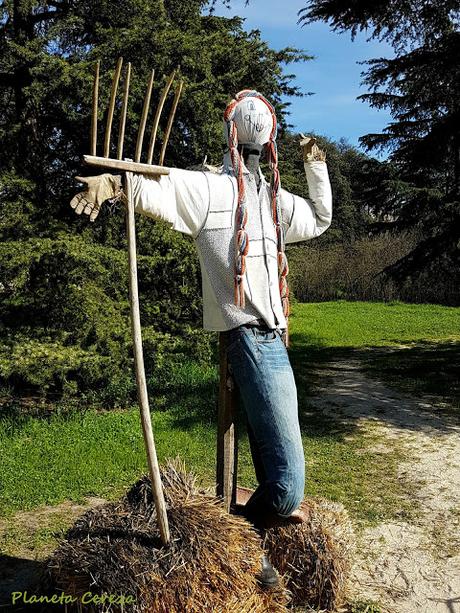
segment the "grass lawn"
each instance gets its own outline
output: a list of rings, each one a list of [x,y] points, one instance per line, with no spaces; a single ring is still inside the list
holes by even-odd
[[[0,424],[0,444],[4,451],[1,460],[2,496],[0,506],[0,514],[4,516],[20,510],[28,510],[43,505],[53,505],[68,499],[80,503],[88,496],[115,498],[146,470],[146,462],[137,407],[124,411],[102,412],[95,410],[63,416],[56,415],[47,419],[27,418],[22,421],[4,419]],[[374,521],[396,512],[399,516],[409,510],[404,503],[405,488],[391,488],[379,478],[381,473],[396,470],[397,457],[378,457],[365,451],[370,439],[364,441],[346,427],[317,416],[310,421],[302,419],[308,471],[307,495],[320,495],[344,502],[352,512],[363,519]],[[155,412],[153,416],[156,445],[160,462],[168,457],[181,456],[189,469],[194,469],[206,486],[214,483],[216,427],[214,422],[195,414],[186,426],[180,413],[181,405],[176,405],[166,412]],[[239,483],[251,487],[256,486],[245,428],[241,415],[239,451]]]
[[[460,308],[426,304],[419,305],[396,302],[384,303],[335,301],[321,303],[295,304],[290,322],[292,345],[307,345],[314,348],[376,347],[415,343],[460,341]]]
[[[292,360],[295,368],[308,367],[338,359],[357,358],[370,376],[384,380],[387,384],[395,386],[406,392],[419,396],[426,395],[432,401],[441,403],[440,410],[459,416],[460,398],[460,308],[426,304],[418,305],[395,302],[382,303],[336,301],[330,302],[295,305],[291,323]],[[309,392],[313,392],[315,380],[310,378],[311,386]]]
[[[122,411],[99,411],[95,409],[45,417],[3,413],[0,423],[0,514],[11,529],[0,535],[0,545],[5,552],[14,551],[16,537],[12,538],[13,513],[69,500],[80,502],[89,495],[115,499],[146,469],[138,408],[132,407]],[[420,345],[449,346],[458,357],[459,309],[427,305],[332,302],[327,304],[295,304],[291,324],[291,355],[294,368],[304,381],[308,379],[308,366],[353,352],[370,356],[376,352],[380,376],[385,367],[396,368],[394,354],[384,354],[365,349],[371,347],[394,350],[395,346],[404,345],[411,350]],[[375,441],[351,427],[308,411],[308,397],[314,387],[314,379],[310,390],[307,382],[298,395],[307,464],[307,495],[321,495],[344,503],[356,520],[373,523],[389,518],[406,517],[415,512],[410,506],[410,485],[397,478],[397,468],[402,451],[380,455],[368,449]],[[151,401],[155,436],[160,462],[168,457],[181,456],[189,469],[193,469],[207,486],[214,482],[215,464],[217,368],[198,369],[195,365],[183,365],[182,371],[174,374],[174,383],[167,395]],[[251,487],[256,486],[243,419],[240,419],[239,483]],[[447,368],[454,355],[444,358],[441,351],[435,367]],[[405,373],[410,365],[398,366]]]

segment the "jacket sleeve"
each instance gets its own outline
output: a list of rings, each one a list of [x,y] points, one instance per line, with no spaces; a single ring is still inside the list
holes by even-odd
[[[285,243],[291,243],[309,239],[319,236],[330,226],[332,218],[332,192],[326,162],[317,160],[304,163],[309,190],[309,198],[303,198],[282,189],[280,190],[282,215],[285,226]]]
[[[208,181],[204,172],[172,168],[169,175],[164,175],[157,177],[152,177],[144,175],[133,175],[132,189],[135,211],[143,215],[168,222],[172,228],[195,238],[198,234],[205,221],[208,211],[210,198]]]

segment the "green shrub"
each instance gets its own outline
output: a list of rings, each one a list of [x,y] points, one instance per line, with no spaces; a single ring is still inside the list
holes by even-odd
[[[109,407],[133,402],[136,396],[131,333],[126,250],[88,242],[81,236],[60,235],[54,239],[38,237],[20,241],[8,241],[0,244],[0,303],[3,315],[0,331],[0,385],[9,388],[14,395],[38,395],[49,399],[78,398],[83,402],[97,402]],[[200,364],[209,363],[212,357],[214,336],[201,329],[200,299],[197,278],[198,266],[192,245],[181,237],[163,235],[163,226],[145,228],[141,235],[144,243],[149,245],[148,253],[139,257],[139,277],[146,371],[148,377],[159,372],[167,373],[191,357]],[[168,240],[177,246],[174,251],[165,247]],[[155,240],[146,240],[155,231]]]
[[[77,346],[67,346],[49,337],[43,335],[41,339],[32,339],[20,332],[15,334],[5,334],[0,345],[0,376],[2,381],[13,387],[15,391],[26,393],[38,393],[44,396],[73,395],[80,389],[89,389],[102,386],[107,378],[107,373],[111,365],[111,358],[102,356],[93,351],[85,350]]]

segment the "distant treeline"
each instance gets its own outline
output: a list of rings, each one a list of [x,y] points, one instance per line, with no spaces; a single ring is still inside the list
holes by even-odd
[[[456,306],[460,303],[460,287],[449,269],[425,270],[412,275],[408,274],[401,278],[394,277],[384,272],[386,268],[397,262],[413,250],[419,241],[415,231],[398,234],[381,234],[377,236],[360,238],[350,243],[343,242],[326,244],[319,241],[288,249],[291,285],[297,302],[319,302],[339,299],[359,301],[400,301],[414,303],[433,303]]]

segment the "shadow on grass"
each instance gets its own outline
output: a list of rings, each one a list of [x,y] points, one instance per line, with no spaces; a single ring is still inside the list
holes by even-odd
[[[405,391],[419,396],[423,395],[432,398],[433,402],[442,401],[447,405],[446,410],[450,413],[460,410],[460,343],[426,343],[413,346],[399,347],[375,348],[361,355],[363,370],[371,375],[390,383],[396,384]]]
[[[198,424],[215,427],[217,423],[219,382],[217,369],[207,378],[189,381],[188,385],[169,385],[167,391],[167,398],[163,398],[160,403],[173,416],[173,426],[181,430],[187,430]],[[297,368],[296,375],[299,405],[299,418],[302,431],[310,437],[333,437],[337,440],[342,440],[344,436],[351,434],[356,428],[351,424],[345,424],[340,420],[311,409],[310,399],[315,385],[322,377],[315,372]],[[239,439],[247,436],[246,415],[241,399],[239,399],[237,410],[237,435]],[[296,370],[296,349],[291,355],[291,360]],[[317,364],[317,360],[313,360],[312,364]]]
[[[449,342],[408,344],[402,340],[399,346],[357,348],[324,346],[318,337],[292,333],[289,353],[297,384],[299,407],[299,420],[303,433],[313,438],[332,437],[338,441],[356,431],[358,416],[362,415],[405,424],[407,428],[421,429],[427,426],[448,431],[451,420],[460,421],[460,343]],[[199,425],[216,428],[217,421],[218,379],[218,367],[201,367],[191,362],[183,365],[176,373],[165,374],[162,380],[154,379],[155,385],[150,385],[150,406],[156,411],[168,411],[173,419],[173,427],[184,431]],[[16,428],[20,428],[22,422],[32,417],[49,418],[59,412],[71,414],[85,412],[85,407],[67,407],[61,410],[37,409],[33,412],[13,402],[10,406],[0,407],[0,419],[5,418]],[[238,412],[238,437],[246,436],[246,420],[244,410],[240,405]],[[345,419],[341,407],[357,408],[357,418]],[[325,412],[317,408],[319,395],[330,410]],[[368,385],[369,379],[384,383],[385,387]],[[410,397],[406,403],[400,396],[400,392]]]
[[[452,342],[407,344],[403,342],[396,346],[359,348],[321,346],[317,339],[293,334],[289,353],[297,384],[299,407],[299,419],[302,431],[310,437],[329,437],[340,440],[356,431],[358,418],[362,416],[378,419],[414,430],[433,429],[449,432],[453,423],[460,422],[459,400],[460,394],[460,344]],[[217,425],[218,374],[216,369],[212,377],[194,381],[192,385],[169,388],[167,405],[174,418],[174,425],[183,430],[198,424]],[[245,414],[240,404],[237,416],[239,437],[246,435]],[[330,394],[330,410],[324,412],[317,409],[317,398],[322,396],[326,405]],[[344,405],[357,411],[355,420],[348,413],[346,420],[340,408]]]
[[[341,413],[341,407],[348,407],[355,410],[357,416],[376,418],[413,430],[434,429],[447,432],[460,422],[460,344],[455,342],[406,344],[402,340],[399,345],[383,347],[370,347],[358,348],[309,346],[303,336],[294,340],[290,355],[297,382],[300,408],[307,409],[311,397],[322,397],[325,404]]]
[[[0,611],[21,611],[40,610],[42,606],[35,606],[31,604],[27,604],[19,599],[13,607],[12,600],[12,596],[13,592],[27,592],[29,597],[32,594],[37,594],[37,590],[40,586],[42,578],[42,574],[45,566],[43,562],[6,555],[0,555]]]

